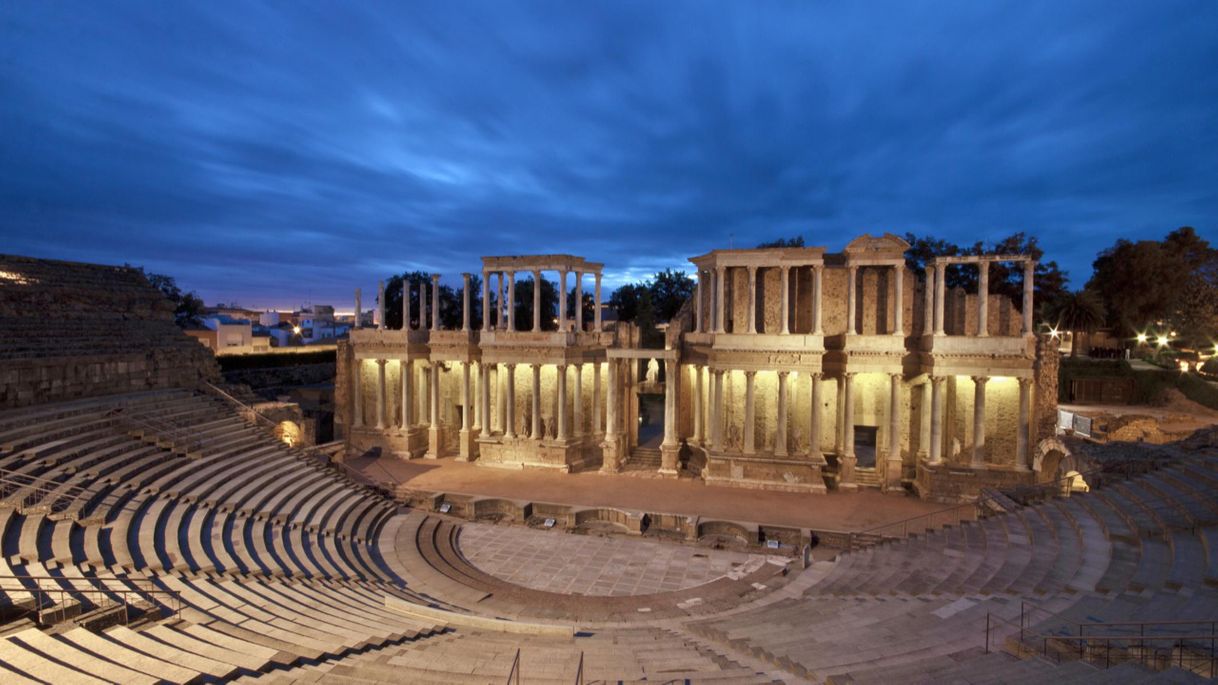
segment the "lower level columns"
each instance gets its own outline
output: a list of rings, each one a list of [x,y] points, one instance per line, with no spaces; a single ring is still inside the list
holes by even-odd
[[[890,389],[888,443],[885,466],[884,491],[901,491],[902,462],[900,433],[901,419],[901,389],[902,375],[898,373],[890,374]]]
[[[352,386],[351,390],[352,394],[352,428],[358,428],[363,427],[364,422],[363,417],[362,376],[362,359],[354,358],[352,364]]]
[[[855,468],[856,458],[854,450],[854,412],[853,381],[854,373],[844,373],[842,381],[842,410],[841,426],[842,444],[838,459],[839,463],[838,469],[839,473],[838,486],[841,491],[855,491],[858,487],[855,478]]]
[[[504,433],[505,438],[516,438],[516,410],[514,373],[516,364],[506,364],[501,367],[502,382],[501,387],[501,405],[503,409]]]
[[[462,385],[461,389],[462,411],[461,427],[458,434],[459,443],[457,460],[462,461],[468,461],[473,458],[476,448],[472,428],[473,390],[471,384],[471,362],[462,362]]]
[[[986,438],[985,415],[985,406],[986,400],[985,389],[988,378],[981,376],[973,377],[975,392],[974,396],[973,417],[973,445],[971,467],[975,469],[984,468],[985,462],[985,442]]]
[[[479,363],[479,395],[480,402],[479,411],[480,437],[488,440],[491,436],[491,426],[490,369],[488,364],[484,363]]]
[[[677,392],[679,384],[679,373],[677,361],[669,359],[665,361],[665,400],[664,437],[661,447],[661,466],[659,473],[666,476],[676,477],[678,473],[678,465],[680,446],[677,436],[676,424],[677,404]]]
[[[584,433],[584,422],[582,400],[582,364],[576,364],[573,366],[574,372],[573,376],[572,397],[572,425],[570,432],[573,437],[580,438]]]
[[[746,455],[755,455],[755,371],[745,371],[745,400],[742,453]]]
[[[777,423],[774,451],[775,456],[787,456],[787,427],[788,383],[789,371],[779,371],[778,376]]]
[[[385,369],[387,360],[383,359],[377,359],[377,389],[376,398],[377,402],[376,411],[376,428],[382,430],[386,427],[387,409],[387,400],[386,373]]]
[[[401,422],[400,429],[402,433],[407,433],[412,425],[414,424],[413,407],[412,403],[414,394],[411,362],[407,360],[400,360],[400,373],[402,382],[401,409]]]
[[[441,456],[442,446],[440,420],[440,404],[439,400],[440,392],[440,362],[431,362],[429,369],[429,381],[428,385],[429,401],[429,414],[428,447],[424,457],[431,459],[435,459]]]
[[[821,447],[822,435],[822,374],[818,372],[811,375],[811,382],[809,448],[809,456],[813,459],[819,461],[824,459]]]
[[[704,444],[704,407],[705,409],[703,386],[703,367],[693,366],[694,378],[694,387],[692,407],[694,428],[693,443],[700,445]]]
[[[619,387],[620,375],[617,360],[611,358],[606,361],[606,386],[607,390],[605,435],[601,444],[602,448],[602,473],[616,473],[620,471],[622,458],[620,421],[619,417],[620,405]]]
[[[564,441],[568,440],[570,431],[568,426],[569,416],[567,406],[567,365],[563,364],[556,365],[557,376],[556,381],[557,409],[557,421],[556,436],[559,441]]]
[[[532,364],[531,409],[531,421],[529,437],[534,440],[539,440],[542,438],[541,424],[541,401],[540,394],[541,384],[540,380],[541,374],[541,364]]]
[[[591,402],[591,410],[592,416],[591,433],[595,436],[600,436],[604,432],[600,407],[601,401],[601,363],[592,363],[592,378],[593,386]]]
[[[928,464],[937,465],[943,462],[945,391],[944,386],[946,379],[941,376],[932,376],[930,380],[932,392]]]
[[[711,449],[715,451],[724,451],[723,436],[723,423],[724,419],[723,404],[723,392],[724,370],[716,369],[712,371],[711,384],[712,394],[710,406],[711,420],[710,419]]]
[[[1019,378],[1019,403],[1015,463],[1015,469],[1019,471],[1029,471],[1029,452],[1031,428],[1031,394],[1032,378]]]

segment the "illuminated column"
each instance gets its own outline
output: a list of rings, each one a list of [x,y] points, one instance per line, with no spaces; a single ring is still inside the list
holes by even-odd
[[[378,368],[377,385],[377,396],[376,427],[379,429],[385,429],[386,413],[386,402],[387,398],[386,387],[386,378],[385,367],[387,360],[383,359],[377,359],[376,362]]]
[[[847,268],[848,277],[847,300],[847,335],[852,335],[857,333],[856,317],[857,297],[857,277],[858,267],[852,265]]]
[[[935,302],[934,298],[935,286],[935,270],[933,266],[928,265],[925,269],[924,294],[924,319],[922,331],[922,335],[931,335],[934,330],[934,312]]]
[[[385,300],[385,295],[384,280],[380,280],[378,287],[377,314],[377,330],[385,330],[385,308],[384,304]]]
[[[665,407],[664,436],[661,448],[661,467],[659,471],[663,475],[676,476],[678,468],[679,446],[677,435],[677,394],[680,382],[680,373],[677,361],[668,358],[665,362]]]
[[[989,276],[990,266],[989,262],[983,261],[978,263],[978,317],[977,336],[984,337],[988,336],[988,308]]]
[[[613,358],[608,358],[606,364],[606,418],[605,435],[607,440],[617,435],[619,431],[619,390],[618,386],[619,380],[618,361]]]
[[[362,403],[362,360],[358,358],[353,358],[352,366],[353,370],[352,375],[352,427],[362,427],[364,423]]]
[[[711,430],[712,434],[712,449],[723,452],[724,448],[723,436],[724,430],[723,424],[724,422],[723,401],[725,371],[721,369],[714,369],[713,374],[713,401],[711,406],[712,416]]]
[[[557,404],[557,423],[556,436],[558,440],[563,441],[567,440],[569,436],[567,401],[567,364],[558,364],[556,367],[557,380],[556,384]]]
[[[902,265],[896,265],[893,270],[895,280],[894,283],[894,318],[893,335],[903,337],[904,321],[903,294],[904,268]]]
[[[701,333],[703,330],[703,308],[704,304],[703,300],[704,286],[703,288],[704,275],[703,270],[699,268],[697,275],[695,290],[695,331]]]
[[[748,266],[747,270],[749,283],[748,283],[747,332],[754,335],[757,332],[756,321],[756,266]]]
[[[573,436],[578,438],[584,434],[584,426],[582,402],[582,364],[573,364],[574,372],[572,392],[573,398],[572,408],[573,430],[570,431]]]
[[[469,289],[470,291],[471,273],[462,273],[463,283],[463,315],[462,330],[466,332],[470,331],[470,324],[471,310],[470,303],[471,299]]]
[[[541,331],[541,274],[540,270],[533,270],[533,325],[532,329],[535,333]]]
[[[703,397],[703,386],[702,369],[697,366],[692,366],[694,373],[694,394],[692,406],[694,425],[694,434],[693,439],[695,443],[702,444],[704,440],[703,413],[704,408]]]
[[[810,426],[809,437],[809,454],[819,457],[824,456],[821,449],[822,431],[822,375],[819,371],[811,374]]]
[[[482,307],[482,331],[489,331],[491,327],[491,312],[489,300],[489,273],[483,270],[482,275],[481,289]]]
[[[515,414],[516,402],[514,376],[515,364],[507,364],[502,367],[506,370],[506,374],[504,386],[503,401],[505,404],[504,419],[505,423],[504,428],[504,434],[506,438],[515,438],[516,417]]]
[[[726,333],[726,304],[725,299],[726,277],[726,267],[717,267],[716,272],[716,333]]]
[[[429,459],[439,458],[441,450],[440,419],[440,363],[432,360],[430,367],[428,388],[429,404],[428,448],[424,456]],[[433,321],[435,313],[433,310]]]
[[[781,294],[781,334],[790,334],[789,319],[789,267],[784,265],[780,270],[781,286],[780,290]]]
[[[813,265],[814,288],[813,305],[813,334],[823,335],[823,264]]]
[[[1026,260],[1024,264],[1023,305],[1023,331],[1024,335],[1034,335],[1033,318],[1034,272],[1036,264],[1031,260]]]
[[[893,372],[890,376],[890,398],[888,436],[889,442],[886,460],[885,480],[886,490],[899,490],[901,486],[902,465],[900,432],[901,420],[901,388],[902,374]]]
[[[506,330],[504,311],[507,305],[505,298],[505,273],[501,271],[497,273],[497,289],[495,325],[496,330]]]
[[[420,330],[426,330],[428,327],[427,317],[428,319],[428,308],[427,287],[425,279],[419,282],[419,292],[420,314],[418,328]]]
[[[937,465],[943,462],[943,456],[944,410],[945,400],[944,384],[946,379],[941,376],[931,376],[932,393],[929,464]]]
[[[845,392],[844,386],[845,384],[844,377],[836,380],[835,387],[835,401],[836,407],[834,431],[834,453],[840,456],[844,454],[844,438]]]
[[[595,281],[594,292],[595,303],[594,306],[594,327],[597,332],[602,332],[602,319],[601,284],[602,274],[598,272],[594,274]]]
[[[462,382],[461,397],[463,410],[461,430],[467,433],[471,428],[471,414],[473,409],[470,362],[462,362]]]
[[[479,384],[480,406],[479,410],[480,438],[487,439],[491,437],[491,408],[490,385],[490,369],[488,364],[484,362],[479,362]]]
[[[402,305],[401,309],[402,331],[409,330],[410,324],[409,311],[410,313],[410,298],[409,283],[403,278],[402,287]]]
[[[361,328],[361,319],[360,314],[362,305],[361,302],[361,290],[356,287],[355,294],[355,311],[354,328]]]
[[[1019,471],[1025,471],[1029,470],[1028,453],[1030,441],[1030,430],[1031,426],[1030,409],[1032,378],[1019,378],[1019,412],[1018,416],[1015,469]]]
[[[973,428],[974,436],[971,467],[976,468],[983,468],[985,461],[985,406],[986,400],[985,389],[988,378],[983,376],[973,376],[975,391],[973,413]]]
[[[918,459],[928,459],[930,455],[931,428],[932,424],[931,416],[933,399],[932,384],[930,377],[921,386],[921,396],[919,420],[919,442]]]
[[[431,331],[439,331],[441,327],[440,324],[439,288],[440,274],[432,274],[432,290],[431,294],[432,300],[432,322]]]
[[[401,403],[402,419],[401,428],[403,432],[407,431],[413,424],[413,417],[412,404],[414,392],[411,363],[409,360],[404,359],[400,361],[400,372],[402,380],[402,390]]]
[[[567,329],[567,311],[568,307],[567,286],[567,270],[559,270],[559,330],[565,332]]]
[[[789,371],[779,371],[778,377],[777,420],[777,427],[774,454],[778,456],[787,456],[787,425],[788,381]]]
[[[593,388],[591,402],[592,421],[591,432],[594,436],[603,433],[600,405],[601,387],[601,363],[597,362],[592,364],[592,372]]]
[[[743,453],[748,455],[755,454],[755,371],[745,371],[746,389],[743,435]]]
[[[937,262],[935,266],[936,273],[935,292],[934,327],[934,335],[945,335],[945,303],[946,281],[946,263],[942,262]]]
[[[854,449],[854,412],[853,381],[854,373],[846,373],[843,377],[843,433],[843,452],[839,459],[839,487],[845,490],[852,490],[857,489],[854,472],[856,460]]]
[[[515,310],[516,306],[515,295],[515,271],[507,271],[508,278],[507,293],[507,303],[506,307],[507,311],[507,331],[515,331]]]
[[[542,438],[541,425],[541,405],[540,390],[541,364],[531,364],[532,372],[531,416],[530,439],[539,440]]]
[[[574,287],[575,293],[574,316],[576,325],[576,330],[583,333],[584,327],[582,301],[583,290],[582,281],[583,272],[579,271],[575,271],[575,283]]]

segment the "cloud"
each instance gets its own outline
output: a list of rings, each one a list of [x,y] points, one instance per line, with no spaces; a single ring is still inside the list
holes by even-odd
[[[1213,2],[1179,2],[1114,9],[1102,3],[981,3],[958,5],[752,5],[689,3],[436,3],[387,6],[298,3],[278,6],[12,3],[0,10],[0,238],[4,251],[112,263],[132,262],[174,275],[207,298],[265,306],[346,300],[391,272],[419,268],[451,275],[478,270],[480,255],[569,252],[604,262],[609,287],[718,247],[743,246],[795,233],[836,250],[861,231],[930,233],[966,244],[1027,230],[1082,284],[1096,252],[1120,237],[1157,237],[1184,223],[1215,239],[1218,193],[1218,48],[1208,32],[1218,21]]]

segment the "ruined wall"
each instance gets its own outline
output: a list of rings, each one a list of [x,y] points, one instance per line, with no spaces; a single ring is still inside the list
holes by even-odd
[[[0,255],[0,408],[4,408],[169,387],[193,387],[203,380],[219,382],[219,369],[211,353],[175,326],[171,303],[135,269]]]

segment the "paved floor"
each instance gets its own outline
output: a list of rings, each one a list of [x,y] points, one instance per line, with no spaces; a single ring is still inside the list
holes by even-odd
[[[419,490],[488,496],[586,506],[609,506],[639,511],[673,513],[721,519],[839,531],[861,530],[950,508],[904,495],[885,495],[869,488],[853,494],[831,492],[825,496],[706,485],[693,479],[675,480],[589,473],[565,474],[538,470],[520,471],[481,466],[448,458],[438,460],[359,457],[347,462],[370,478]],[[940,517],[935,524],[942,525],[945,521]]]
[[[680,590],[709,582],[760,557],[743,553],[627,538],[569,534],[558,531],[545,531],[516,526],[500,526],[478,523],[465,523],[458,540],[463,554],[474,565],[501,579],[530,588],[567,594],[628,596]]]

